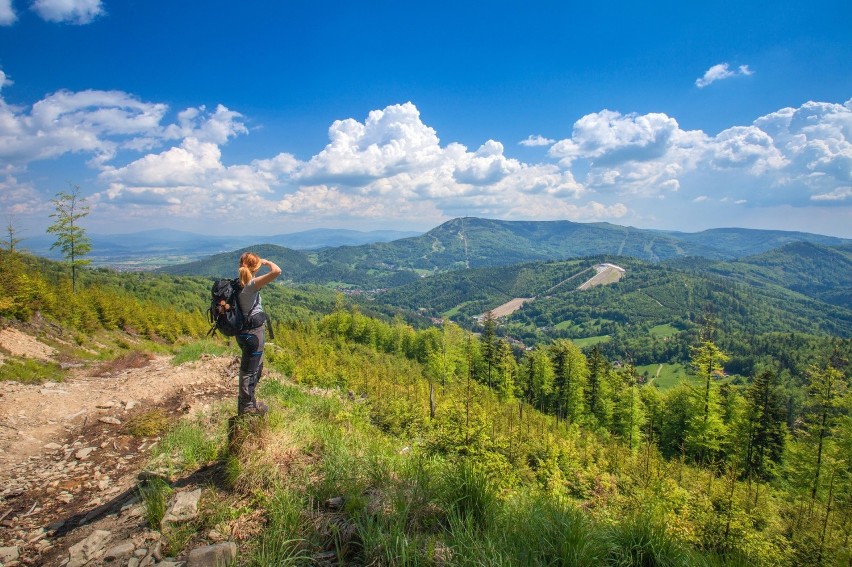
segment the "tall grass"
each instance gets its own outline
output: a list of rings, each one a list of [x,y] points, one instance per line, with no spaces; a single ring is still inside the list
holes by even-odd
[[[279,487],[263,502],[268,520],[263,532],[250,552],[250,564],[259,567],[281,567],[304,564],[311,559],[306,550],[307,546],[305,527],[309,524],[303,514],[307,504],[301,496],[293,491]]]
[[[180,347],[176,351],[172,360],[172,364],[177,366],[186,362],[195,361],[200,359],[202,355],[207,354],[218,356],[229,350],[226,346],[219,342],[209,339],[205,339],[191,342]]]
[[[532,486],[507,485],[474,459],[429,454],[414,440],[385,436],[372,422],[362,402],[345,400],[327,391],[312,391],[274,380],[262,381],[260,393],[272,408],[266,419],[241,422],[239,438],[224,451],[227,426],[224,409],[206,420],[186,420],[168,430],[156,451],[174,468],[185,470],[216,458],[224,458],[228,491],[249,505],[232,517],[260,513],[256,535],[243,544],[241,563],[256,566],[288,566],[330,561],[337,564],[412,566],[428,565],[491,566],[636,566],[739,565],[738,559],[702,554],[679,540],[662,523],[644,514],[621,519],[601,515],[599,519],[578,507],[576,502]],[[152,485],[143,495],[150,523],[160,521],[168,486]]]
[[[169,429],[152,451],[153,462],[161,464],[169,474],[196,469],[200,466],[216,460],[222,451],[225,437],[224,433],[218,428],[212,430],[208,429],[209,424],[182,420]]]
[[[143,504],[144,516],[149,527],[159,529],[162,520],[166,512],[168,499],[173,491],[166,481],[157,477],[155,477],[139,485],[138,490],[140,498]]]

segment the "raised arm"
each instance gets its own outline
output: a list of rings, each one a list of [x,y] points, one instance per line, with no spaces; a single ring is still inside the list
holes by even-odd
[[[273,262],[266,259],[261,259],[261,266],[265,265],[269,267],[270,271],[260,276],[255,277],[255,286],[259,289],[277,278],[281,273],[280,267]]]

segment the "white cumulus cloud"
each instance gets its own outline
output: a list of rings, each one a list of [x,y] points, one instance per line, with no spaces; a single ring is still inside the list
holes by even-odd
[[[11,25],[17,21],[17,16],[12,6],[11,0],[0,0],[0,26],[6,26]]]
[[[104,14],[104,12],[101,0],[35,0],[32,6],[33,10],[43,19],[50,22],[63,23],[69,23],[81,25],[90,23],[99,16]]]
[[[746,65],[741,65],[735,70],[731,70],[728,63],[721,63],[712,66],[705,72],[703,76],[695,80],[695,85],[699,88],[703,88],[708,86],[714,82],[738,76],[750,76],[754,72]]]
[[[759,118],[749,125],[731,127],[714,136],[698,131],[684,131],[674,118],[659,113],[625,115],[608,110],[583,116],[575,123],[571,137],[556,142],[549,151],[564,170],[586,169],[586,175],[580,181],[586,190],[648,196],[687,192],[686,198],[713,193],[726,202],[747,201],[751,204],[782,204],[801,205],[816,201],[827,205],[842,200],[843,192],[835,193],[838,188],[852,185],[852,103],[840,104],[809,102],[797,108],[786,108]]]
[[[178,123],[164,123],[168,109],[166,104],[145,102],[129,94],[119,91],[88,90],[79,92],[61,91],[48,95],[30,108],[7,104],[0,95],[0,159],[20,169],[35,161],[50,159],[66,154],[77,153],[87,155],[92,165],[99,167],[114,158],[117,151],[124,149],[143,151],[152,149],[166,141],[191,137],[220,144],[237,135],[247,133],[240,114],[219,105],[212,114],[203,107],[188,109],[178,114]],[[10,84],[4,73],[0,79],[0,86]]]
[[[473,152],[455,141],[442,146],[435,130],[423,123],[418,110],[411,102],[370,112],[364,123],[351,119],[336,121],[329,130],[330,143],[292,177],[303,189],[283,198],[277,209],[285,213],[304,212],[313,202],[318,212],[324,210],[319,204],[322,199],[351,195],[352,199],[343,199],[346,206],[335,210],[357,217],[373,217],[383,211],[394,216],[409,215],[416,221],[424,215],[446,218],[466,214],[514,216],[524,203],[545,201],[549,204],[538,209],[550,218],[560,210],[559,201],[577,198],[585,192],[570,173],[552,164],[527,164],[505,155],[503,143],[489,139]]]
[[[553,144],[555,140],[545,137],[541,135],[531,135],[525,139],[519,142],[520,145],[528,147],[548,146]]]

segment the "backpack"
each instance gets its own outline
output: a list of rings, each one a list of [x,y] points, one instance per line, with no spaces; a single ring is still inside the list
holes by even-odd
[[[208,334],[212,336],[217,331],[226,336],[234,336],[240,333],[245,325],[245,319],[239,305],[238,295],[242,289],[239,278],[233,279],[220,279],[214,282],[211,291],[211,302],[208,312],[208,319],[212,326]]]
[[[245,317],[239,305],[238,296],[243,287],[238,277],[234,279],[220,279],[215,281],[211,289],[211,303],[208,309],[208,319],[212,326],[208,333],[210,337],[218,331],[223,335],[231,337],[237,335],[246,328],[252,328],[258,325],[251,325],[256,322]],[[264,313],[258,313],[262,317],[261,326],[265,321],[269,330],[270,338],[274,338],[269,317]],[[259,294],[256,299],[255,304],[259,301]]]

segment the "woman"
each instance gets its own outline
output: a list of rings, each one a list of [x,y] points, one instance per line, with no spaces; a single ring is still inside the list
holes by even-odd
[[[255,399],[255,390],[261,376],[263,367],[262,359],[264,344],[264,324],[267,319],[262,307],[259,291],[264,286],[277,278],[281,273],[281,269],[273,262],[260,258],[252,252],[246,252],[240,257],[239,268],[239,276],[242,288],[238,296],[239,306],[246,319],[246,329],[237,336],[237,342],[242,352],[239,379],[238,404],[238,414],[250,413],[261,415],[267,413],[268,407]],[[270,271],[260,276],[255,275],[262,266],[268,266]]]

